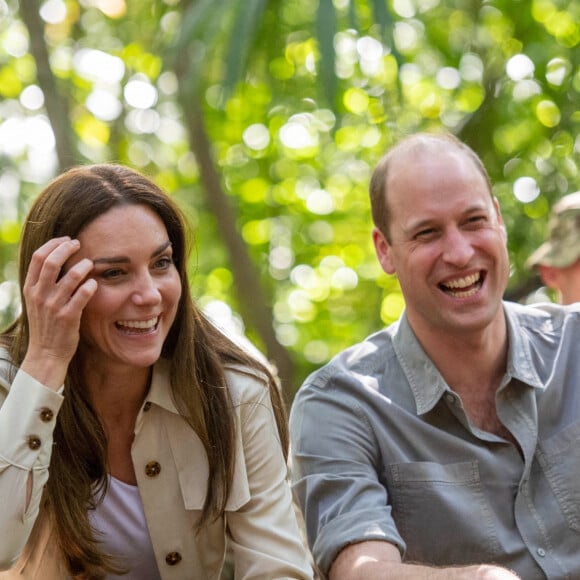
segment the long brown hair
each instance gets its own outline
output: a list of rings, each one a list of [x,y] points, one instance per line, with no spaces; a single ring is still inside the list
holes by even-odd
[[[269,370],[236,345],[207,320],[195,305],[190,292],[186,266],[190,247],[185,218],[173,200],[144,175],[119,165],[103,164],[74,168],[60,175],[47,186],[33,204],[25,223],[20,244],[19,271],[22,305],[21,315],[0,337],[8,349],[13,362],[20,366],[28,347],[29,323],[22,290],[33,252],[50,239],[66,235],[75,239],[88,224],[114,207],[122,205],[142,205],[151,208],[163,221],[172,245],[175,264],[180,276],[182,292],[175,320],[163,348],[163,356],[170,360],[170,375],[172,394],[180,413],[202,441],[208,457],[209,469],[206,498],[199,523],[200,527],[223,514],[232,483],[235,458],[235,417],[224,371],[226,365],[243,365],[266,376],[285,458],[289,449],[286,411],[281,394]],[[65,381],[64,401],[57,420],[44,504],[41,509],[54,521],[59,545],[72,576],[78,578],[97,578],[118,570],[112,560],[100,551],[87,514],[106,490],[107,446],[105,431],[82,385],[81,364],[77,353],[71,361]]]

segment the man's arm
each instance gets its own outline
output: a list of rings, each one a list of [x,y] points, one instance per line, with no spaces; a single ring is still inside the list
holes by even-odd
[[[425,566],[403,563],[401,559],[399,549],[392,544],[382,541],[367,541],[348,545],[338,555],[331,567],[328,580],[384,580],[392,578],[400,580],[518,580],[519,577],[509,570],[494,565],[477,565],[465,567],[441,568],[433,568]]]

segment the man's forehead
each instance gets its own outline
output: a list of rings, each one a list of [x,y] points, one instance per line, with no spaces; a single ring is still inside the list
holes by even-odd
[[[392,169],[397,164],[404,163],[408,161],[431,160],[442,157],[456,157],[470,161],[470,156],[463,150],[454,143],[446,140],[431,138],[426,138],[420,140],[407,142],[400,145],[392,150],[390,162]]]
[[[468,154],[461,150],[445,143],[441,148],[435,144],[431,147],[410,148],[400,151],[390,161],[387,176],[387,185],[391,186],[402,178],[409,178],[418,184],[430,178],[429,169],[438,167],[444,164],[452,170],[455,166],[461,175],[465,175],[466,170],[470,173],[480,175],[485,182],[485,178],[476,164]],[[456,173],[449,173],[449,178],[453,177]]]

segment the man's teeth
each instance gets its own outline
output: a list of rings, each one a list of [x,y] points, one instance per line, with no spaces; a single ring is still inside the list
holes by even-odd
[[[476,273],[469,276],[455,280],[443,283],[445,287],[451,289],[458,289],[465,288],[474,284],[479,281],[480,277],[480,273]]]
[[[158,317],[157,317],[144,321],[118,321],[117,325],[128,328],[143,329],[150,329],[156,326],[158,321]]]

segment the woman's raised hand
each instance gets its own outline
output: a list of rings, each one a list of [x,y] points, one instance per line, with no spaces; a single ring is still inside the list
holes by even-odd
[[[21,368],[41,383],[56,390],[63,384],[67,369],[79,343],[81,317],[84,308],[97,290],[97,281],[87,277],[94,265],[90,259],[81,259],[65,271],[64,266],[80,248],[79,240],[72,240],[68,237],[52,239],[39,248],[33,255],[26,278],[23,290],[29,324],[29,340],[28,349]]]

